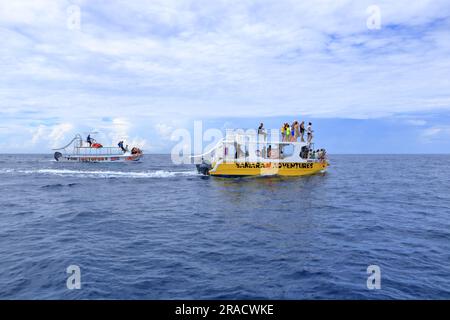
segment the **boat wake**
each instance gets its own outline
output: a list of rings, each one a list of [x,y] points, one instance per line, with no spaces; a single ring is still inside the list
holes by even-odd
[[[113,171],[104,171],[98,170],[94,171],[59,169],[47,169],[27,170],[1,169],[0,174],[23,174],[30,175],[34,174],[43,175],[53,175],[65,177],[94,178],[165,178],[189,176],[194,176],[198,175],[197,171],[171,171],[161,170],[149,171],[135,172]]]

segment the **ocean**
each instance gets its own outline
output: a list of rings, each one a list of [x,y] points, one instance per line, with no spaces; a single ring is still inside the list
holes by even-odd
[[[330,168],[326,173],[302,177],[217,178],[198,176],[193,165],[173,165],[169,155],[147,155],[140,163],[87,163],[67,164],[54,162],[51,155],[0,155],[0,298],[5,299],[450,299],[450,155],[330,155]],[[66,283],[70,275],[66,269],[72,265],[80,267],[80,289],[69,289]],[[379,266],[380,289],[369,289],[367,268],[371,265]]]

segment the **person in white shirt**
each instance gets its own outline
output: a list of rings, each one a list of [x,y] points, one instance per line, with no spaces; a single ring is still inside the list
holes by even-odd
[[[307,142],[310,143],[311,143],[313,136],[312,124],[313,123],[309,122],[307,128]]]

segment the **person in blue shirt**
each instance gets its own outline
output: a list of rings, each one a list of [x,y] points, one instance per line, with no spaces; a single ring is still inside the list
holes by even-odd
[[[123,141],[120,141],[118,144],[118,145],[124,153],[125,151],[126,153],[126,150],[123,145]]]
[[[92,143],[92,138],[90,137],[90,133],[87,137],[87,140],[85,140],[89,143],[89,147],[91,147]]]

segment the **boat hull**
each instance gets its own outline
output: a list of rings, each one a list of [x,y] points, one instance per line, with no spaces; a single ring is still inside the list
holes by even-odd
[[[298,176],[309,175],[325,171],[328,166],[328,162],[322,161],[324,162],[281,162],[277,163],[251,162],[221,163],[208,173],[212,176],[224,176],[228,177],[239,176]]]
[[[55,160],[59,162],[121,162],[138,161],[142,158],[142,154],[138,154],[136,155],[101,155],[96,156],[72,155],[63,155]]]

